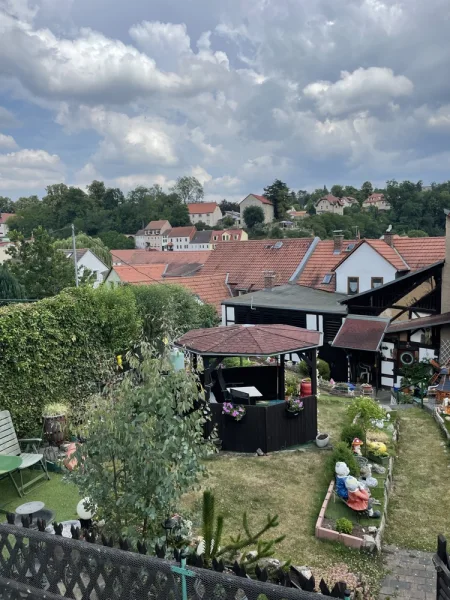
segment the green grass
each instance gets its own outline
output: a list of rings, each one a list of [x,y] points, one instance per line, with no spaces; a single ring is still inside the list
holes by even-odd
[[[55,511],[55,521],[59,522],[64,520],[77,519],[76,506],[80,499],[78,491],[74,485],[62,481],[62,475],[50,472],[51,481],[41,480],[34,485],[28,488],[26,496],[22,498],[19,497],[9,477],[0,481],[0,504],[8,503],[3,509],[14,513],[16,508],[25,502],[38,501],[44,502],[46,507]],[[25,481],[36,476],[36,471],[24,472],[24,479]],[[18,478],[18,473],[13,476]],[[5,520],[0,516],[0,520]]]
[[[394,465],[394,486],[390,499],[385,541],[406,548],[435,551],[438,533],[443,533],[450,537],[450,512],[448,506],[448,498],[450,490],[450,455],[443,436],[433,418],[426,411],[417,408],[399,412],[400,424],[400,434],[397,458]]]

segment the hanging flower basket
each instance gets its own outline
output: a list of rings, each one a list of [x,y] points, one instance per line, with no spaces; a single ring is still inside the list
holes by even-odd
[[[242,420],[246,414],[246,408],[241,405],[234,405],[229,402],[225,402],[222,406],[222,413],[232,419],[238,422]]]
[[[298,397],[294,397],[286,400],[286,408],[287,416],[291,417],[295,417],[299,415],[304,409],[304,403],[302,399]]]

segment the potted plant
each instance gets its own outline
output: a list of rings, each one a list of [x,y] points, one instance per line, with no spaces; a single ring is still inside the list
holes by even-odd
[[[286,402],[286,409],[288,416],[294,416],[292,417],[298,416],[300,412],[304,410],[304,404],[302,399],[298,397],[290,397]]]
[[[42,413],[44,424],[44,432],[50,444],[59,446],[64,440],[67,427],[67,419],[69,412],[69,407],[63,403],[50,403],[45,405]]]
[[[285,385],[285,401],[289,401],[290,398],[294,397],[297,393],[298,384],[296,382],[292,381],[287,381]]]
[[[241,405],[234,405],[229,402],[225,402],[222,406],[222,414],[226,415],[236,421],[241,421],[244,417],[246,413],[246,408]]]
[[[329,434],[325,433],[319,433],[316,437],[316,443],[317,447],[322,448],[326,447],[328,444],[330,439]]]

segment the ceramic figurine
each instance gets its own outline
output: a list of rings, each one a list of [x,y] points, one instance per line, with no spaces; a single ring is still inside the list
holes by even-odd
[[[353,454],[360,456],[362,456],[361,449],[362,444],[363,446],[363,442],[358,438],[354,438],[352,444],[352,450]]]
[[[335,466],[336,484],[336,492],[339,497],[346,501],[348,497],[348,492],[346,487],[345,482],[348,477],[350,472],[348,467],[345,462],[337,462]]]
[[[379,518],[381,515],[380,511],[374,511],[371,505],[369,491],[362,489],[357,480],[354,477],[350,476],[346,478],[345,484],[348,494],[347,504],[351,509],[359,512],[366,511],[370,518]]]

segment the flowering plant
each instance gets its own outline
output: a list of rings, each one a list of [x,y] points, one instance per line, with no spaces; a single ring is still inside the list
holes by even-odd
[[[236,406],[229,402],[225,402],[222,406],[222,414],[224,414],[234,418],[237,421],[239,421],[245,416],[246,412],[245,406],[237,405]]]
[[[290,398],[286,403],[286,407],[288,411],[293,412],[298,412],[302,410],[303,410],[304,406],[303,400],[302,399],[298,397],[293,397],[295,398]]]

